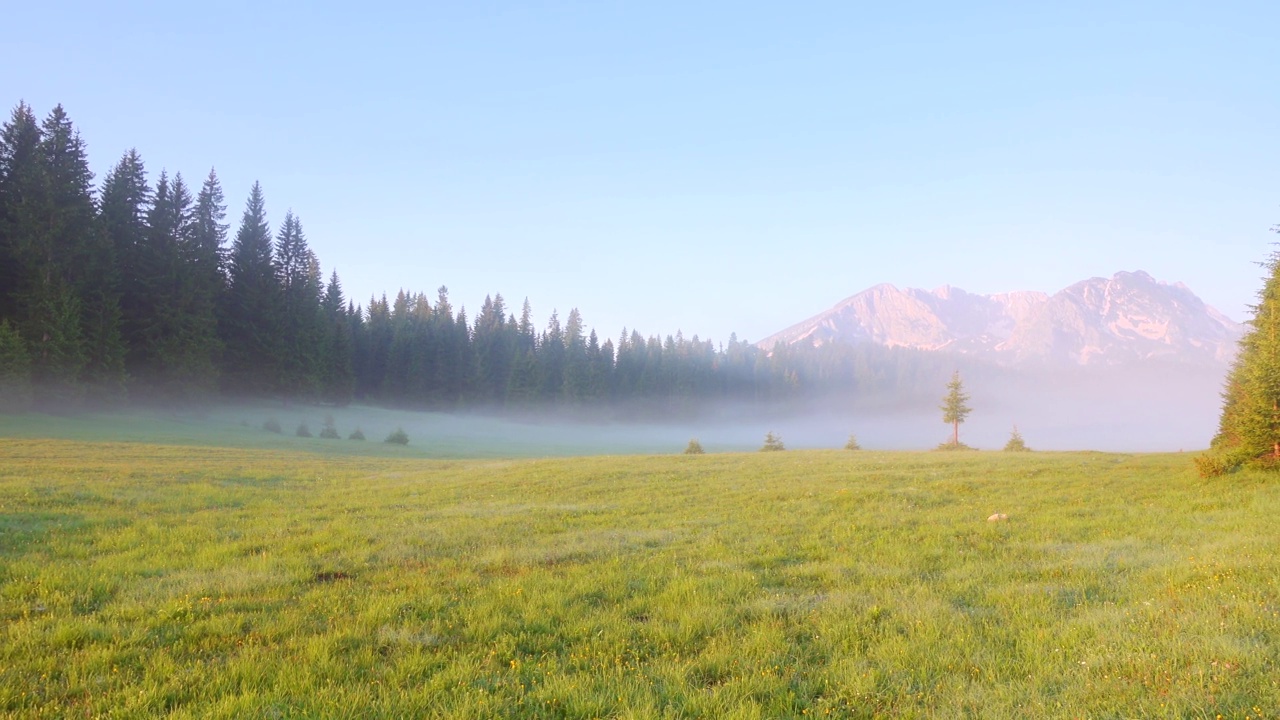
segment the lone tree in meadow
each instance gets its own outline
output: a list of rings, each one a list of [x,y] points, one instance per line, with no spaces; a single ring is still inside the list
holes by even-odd
[[[781,451],[785,450],[785,446],[780,437],[771,431],[767,433],[763,446],[759,450],[763,452]]]
[[[1220,475],[1247,463],[1260,463],[1270,466],[1280,465],[1280,251],[1274,251],[1262,265],[1268,273],[1252,318],[1248,321],[1249,329],[1240,342],[1240,348],[1226,381],[1223,396],[1224,401],[1218,433],[1213,440],[1209,452],[1196,459],[1202,476]],[[1279,225],[1273,231],[1280,232]]]
[[[958,431],[959,425],[965,421],[972,409],[966,404],[970,398],[964,391],[958,370],[953,373],[951,381],[947,385],[948,391],[940,408],[943,412],[943,422],[953,425],[953,435],[949,445],[956,447],[960,446]]]
[[[692,438],[689,442],[684,451],[684,454],[695,455],[705,454],[705,450],[697,438]]]

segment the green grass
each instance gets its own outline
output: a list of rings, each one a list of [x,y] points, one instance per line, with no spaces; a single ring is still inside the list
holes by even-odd
[[[1242,473],[1211,481],[1199,479],[1185,455],[896,453],[825,451],[526,460],[441,460],[395,457],[382,442],[340,443],[384,456],[11,438],[0,441],[0,715],[15,717],[342,717],[535,718],[1018,717],[1274,717],[1280,700],[1280,484],[1273,475]]]

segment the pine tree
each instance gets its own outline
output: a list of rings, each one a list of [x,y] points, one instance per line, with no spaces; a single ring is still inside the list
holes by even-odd
[[[225,223],[226,210],[223,192],[215,172],[211,170],[195,199],[188,224],[180,238],[180,254],[182,261],[182,292],[184,303],[186,342],[191,360],[192,378],[202,395],[217,387],[223,346],[219,337],[218,318],[218,304],[226,288],[225,262],[226,254],[225,245],[228,227]]]
[[[0,321],[0,413],[19,412],[26,410],[31,401],[30,370],[30,362],[25,343],[16,329],[5,319]]]
[[[21,301],[19,293],[22,286],[31,282],[29,275],[35,271],[29,268],[22,246],[26,230],[23,226],[26,205],[34,200],[41,193],[42,179],[40,155],[41,130],[30,107],[21,101],[13,110],[10,118],[0,129],[0,318],[19,322]]]
[[[148,207],[152,202],[152,192],[147,181],[144,163],[136,150],[131,149],[123,155],[104,180],[102,188],[100,217],[113,263],[109,272],[103,307],[103,325],[117,327],[118,346],[108,342],[100,353],[105,358],[100,362],[123,369],[137,362],[137,348],[142,347],[141,330],[154,310],[152,298],[147,295],[146,256],[149,240]]]
[[[325,335],[322,369],[323,398],[333,404],[344,405],[350,403],[354,392],[354,382],[352,326],[347,305],[344,300],[338,273],[334,270],[326,287],[322,307]]]
[[[943,403],[939,408],[943,413],[943,422],[953,426],[953,435],[948,445],[959,448],[961,444],[959,440],[958,429],[972,411],[967,404],[970,398],[964,391],[959,371],[954,371],[951,381],[947,385],[948,393],[943,399]]]
[[[85,363],[81,293],[84,280],[82,269],[96,232],[96,215],[91,186],[92,179],[83,144],[60,106],[56,107],[41,127],[37,126],[30,107],[20,104],[0,134],[0,170],[4,176],[0,193],[5,199],[3,236],[12,256],[16,279],[9,300],[15,303],[13,311],[19,332],[26,338],[31,351],[33,378],[53,405],[63,408],[78,403],[83,395],[81,376]]]
[[[560,394],[570,404],[580,404],[589,397],[589,362],[584,322],[578,308],[572,308],[567,318],[564,333],[564,358],[562,386]]]
[[[1259,301],[1249,322],[1249,329],[1240,343],[1240,350],[1229,374],[1223,395],[1224,403],[1217,435],[1213,441],[1210,453],[1196,460],[1203,475],[1214,475],[1229,471],[1246,462],[1263,461],[1270,466],[1280,464],[1280,251],[1275,251],[1262,265],[1269,273],[1258,295]]]
[[[861,450],[861,446],[854,434],[850,434],[848,440],[844,446],[844,449],[852,451]]]
[[[276,273],[281,283],[280,345],[276,359],[277,386],[287,397],[314,398],[320,388],[321,356],[325,330],[322,324],[320,297],[322,286],[317,258],[307,245],[300,221],[290,210],[286,215],[276,240]]]
[[[1023,438],[1015,425],[1013,428],[1009,439],[1004,447],[1004,451],[1009,452],[1025,452],[1030,451]]]
[[[781,451],[785,450],[785,446],[780,437],[771,431],[766,434],[765,442],[759,450],[763,452],[768,452]]]
[[[50,262],[75,296],[80,308],[79,329],[83,365],[81,378],[95,400],[116,401],[124,396],[124,342],[121,333],[121,320],[114,286],[116,262],[110,240],[103,230],[92,188],[93,175],[89,168],[85,144],[62,107],[58,104],[43,122],[41,147],[51,206],[47,225],[54,259]]]
[[[275,383],[279,344],[277,340],[281,321],[281,287],[273,258],[272,242],[261,185],[255,182],[249,195],[239,229],[233,242],[228,263],[228,285],[218,323],[224,350],[223,372],[226,386],[231,392],[260,395],[275,390]]]

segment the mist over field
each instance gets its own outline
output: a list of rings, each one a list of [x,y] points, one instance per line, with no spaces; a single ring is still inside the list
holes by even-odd
[[[688,406],[680,414],[658,412],[652,407],[613,407],[606,414],[597,408],[508,411],[423,412],[363,406],[332,407],[274,402],[223,404],[198,410],[159,408],[41,423],[36,415],[10,417],[0,422],[2,434],[67,434],[88,439],[285,447],[344,453],[399,452],[429,456],[547,456],[681,452],[689,440],[697,437],[707,452],[758,450],[767,431],[779,434],[788,448],[842,448],[852,432],[864,449],[903,450],[930,449],[949,438],[950,426],[942,423],[939,407],[946,377],[938,377],[936,398],[921,394],[889,394],[860,399],[836,395],[786,403],[725,403]],[[1026,374],[976,373],[964,381],[973,411],[960,430],[962,443],[988,451],[1002,448],[1015,424],[1032,450],[1175,451],[1204,449],[1215,432],[1220,405],[1221,371],[1210,368],[1152,364],[1140,368],[1072,370]],[[387,447],[382,440],[399,427],[410,437],[404,449]],[[340,438],[327,440],[317,436],[330,416]],[[262,428],[270,419],[281,426],[278,435]],[[347,438],[358,428],[367,438],[362,444]],[[300,424],[313,437],[297,437]]]

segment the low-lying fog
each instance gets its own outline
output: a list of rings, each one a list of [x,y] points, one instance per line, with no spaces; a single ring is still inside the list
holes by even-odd
[[[947,378],[939,379],[937,398],[862,404],[834,399],[782,407],[739,405],[708,409],[694,418],[602,421],[577,419],[553,413],[520,417],[475,413],[425,413],[361,407],[331,408],[275,405],[224,407],[209,414],[207,421],[259,428],[268,417],[278,420],[285,436],[292,436],[303,421],[317,435],[326,415],[332,415],[342,439],[359,426],[371,442],[378,442],[398,426],[406,431],[414,448],[447,455],[559,455],[681,452],[691,438],[697,438],[708,452],[758,449],[769,430],[779,435],[788,448],[841,448],[853,432],[864,449],[929,449],[950,438],[950,426],[943,423],[938,408]],[[982,449],[1002,449],[1015,425],[1032,450],[1165,451],[1205,449],[1216,430],[1220,407],[1221,372],[1167,367],[1125,372],[1058,375],[1052,382],[1028,378],[966,382],[972,413],[961,427],[961,442]]]

